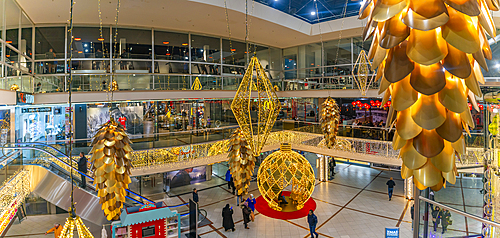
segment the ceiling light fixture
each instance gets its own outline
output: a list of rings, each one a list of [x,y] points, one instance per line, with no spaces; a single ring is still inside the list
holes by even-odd
[[[75,41],[81,41],[81,38],[74,38]]]
[[[311,15],[315,16],[313,15],[317,14],[313,11],[312,13],[311,11]]]
[[[164,41],[163,44],[169,44],[169,41]]]

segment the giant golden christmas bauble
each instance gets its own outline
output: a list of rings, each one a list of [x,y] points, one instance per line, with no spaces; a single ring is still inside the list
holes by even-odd
[[[287,143],[283,143],[280,148],[280,150],[269,155],[260,165],[257,177],[257,182],[259,190],[264,199],[268,202],[269,207],[280,212],[282,209],[277,202],[280,192],[289,186],[291,186],[291,191],[290,200],[297,208],[298,211],[303,207],[305,202],[309,199],[313,192],[315,185],[315,177],[313,169],[309,162],[300,154],[291,150],[291,145]]]

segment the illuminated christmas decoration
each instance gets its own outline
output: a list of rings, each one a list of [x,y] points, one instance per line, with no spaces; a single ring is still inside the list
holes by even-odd
[[[13,84],[13,86],[12,84],[10,90],[13,91],[18,91],[20,89],[18,85],[17,84]]]
[[[474,0],[460,2],[431,0],[425,1],[379,0],[381,1],[366,0],[360,10],[360,19],[368,18],[363,35],[363,39],[373,38],[368,58],[373,60],[372,66],[379,69],[376,78],[380,80],[380,92],[385,92],[383,104],[391,97],[392,103],[391,107],[397,112],[396,132],[393,142],[394,149],[401,149],[400,153],[403,163],[401,174],[405,179],[413,176],[415,185],[421,190],[430,187],[435,191],[440,190],[448,182],[454,184],[456,180],[455,153],[465,154],[465,140],[461,132],[475,126],[467,104],[467,99],[476,106],[475,96],[482,96],[478,83],[484,81],[480,67],[488,70],[485,59],[491,59],[492,53],[485,34],[495,38],[495,26],[489,10],[498,10],[498,1]]]
[[[268,203],[269,207],[280,212],[282,209],[277,202],[280,193],[287,187],[291,185],[292,190],[290,197],[292,201],[289,201],[296,205],[297,211],[302,208],[313,192],[315,185],[315,177],[313,169],[309,162],[303,156],[296,152],[291,150],[291,145],[287,143],[282,143],[280,149],[280,150],[269,155],[260,165],[257,177],[258,188],[262,196]]]
[[[131,182],[130,175],[130,170],[132,167],[130,160],[132,154],[131,142],[123,128],[123,126],[112,119],[101,126],[101,127],[94,137],[92,143],[91,157],[92,169],[94,177],[94,184],[98,190],[98,196],[100,199],[100,203],[107,219],[110,220],[115,220],[119,219],[125,198],[126,194],[125,190]]]
[[[275,122],[281,106],[275,91],[263,68],[255,55],[251,60],[236,94],[231,105],[231,108],[247,142],[249,143],[254,155],[259,155],[261,150],[264,145]],[[256,90],[256,98],[252,98],[252,91]],[[252,118],[252,114],[257,116]]]
[[[201,90],[202,88],[201,82],[200,81],[198,77],[196,77],[195,82],[194,80],[192,87],[191,85],[191,90]]]
[[[369,76],[372,72],[371,68],[372,68],[371,62],[369,61],[365,51],[363,50],[362,49],[354,65],[354,67],[352,71],[352,75],[354,80],[355,81],[357,86],[360,91],[362,96],[365,96],[372,82],[375,75]]]
[[[85,225],[82,220],[79,216],[75,216],[75,217],[70,216],[66,221],[61,231],[60,238],[72,238],[74,233],[74,229],[76,225],[78,236],[81,238],[94,238],[94,236],[90,233],[89,229]]]
[[[322,105],[321,116],[321,126],[325,140],[326,140],[326,144],[328,148],[334,148],[338,129],[338,125],[340,122],[340,111],[338,106],[335,101],[329,97],[324,102]]]
[[[235,186],[237,190],[238,195],[247,195],[249,187],[252,177],[255,166],[256,158],[252,155],[250,147],[245,138],[241,130],[237,129],[231,136],[231,138],[229,141],[229,155],[228,153],[229,161],[230,171],[234,181]]]

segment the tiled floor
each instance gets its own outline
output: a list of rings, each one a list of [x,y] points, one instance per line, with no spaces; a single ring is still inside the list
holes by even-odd
[[[337,175],[330,182],[317,182],[312,198],[316,200],[317,206],[315,213],[318,217],[317,231],[321,237],[349,238],[362,237],[384,237],[384,231],[386,227],[401,227],[401,237],[412,237],[410,210],[411,203],[406,201],[403,197],[403,181],[398,172],[377,170],[371,168],[339,163],[337,167]],[[257,212],[255,221],[249,224],[250,230],[244,229],[241,210],[236,205],[236,198],[227,189],[226,184],[199,191],[200,208],[206,210],[210,225],[199,228],[199,233],[203,238],[222,237],[257,237],[261,238],[270,237],[276,238],[285,237],[297,237],[304,238],[309,236],[308,226],[306,218],[287,220],[280,220],[269,218]],[[455,208],[479,215],[481,214],[481,196],[478,192],[482,185],[480,179],[458,179],[456,184],[436,193],[436,201],[443,202]],[[449,231],[442,236],[440,226],[435,234],[430,227],[433,237],[453,237],[478,234],[480,230],[481,224],[470,220],[466,221],[463,217],[452,213],[453,225],[448,227]],[[233,217],[236,224],[236,232],[225,232],[222,226],[222,219],[221,212],[225,204],[230,204],[235,210]],[[186,194],[178,196],[162,198],[169,205],[177,205],[187,202],[192,194]],[[386,181],[393,176],[396,184],[392,201],[388,201]],[[7,235],[16,234],[24,227],[29,226],[24,222],[13,226]],[[38,226],[43,227],[40,231],[29,231],[34,233],[43,232],[50,227],[53,222],[41,222]],[[256,197],[260,196],[256,183],[252,182],[250,192]],[[178,211],[186,211],[187,207],[178,207]],[[94,233],[99,238],[101,233]],[[64,220],[65,216],[60,217]]]

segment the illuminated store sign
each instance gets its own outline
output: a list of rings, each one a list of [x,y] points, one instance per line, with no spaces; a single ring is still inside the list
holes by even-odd
[[[21,92],[17,92],[17,104],[33,104],[34,102],[34,96],[32,94]]]
[[[386,234],[385,233],[385,238],[397,238],[401,237],[399,235],[399,228],[385,228]]]
[[[35,108],[22,108],[22,113],[30,113],[45,112],[49,112],[53,111],[51,109],[53,108],[49,107],[39,107]]]

